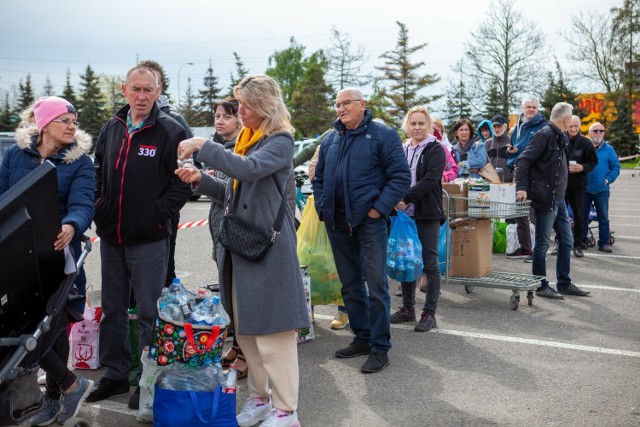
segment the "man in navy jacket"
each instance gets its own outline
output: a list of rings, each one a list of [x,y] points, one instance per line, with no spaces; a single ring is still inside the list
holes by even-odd
[[[374,121],[360,90],[351,88],[338,91],[335,106],[338,118],[334,123],[335,128],[321,145],[315,176],[312,183],[316,207],[320,219],[325,222],[342,286],[342,295],[355,338],[349,346],[336,352],[336,357],[347,358],[363,355],[370,355],[360,370],[371,373],[383,370],[389,363],[387,352],[391,348],[390,335],[390,298],[385,270],[387,235],[387,217],[406,193],[410,185],[410,172],[398,133],[384,124]]]

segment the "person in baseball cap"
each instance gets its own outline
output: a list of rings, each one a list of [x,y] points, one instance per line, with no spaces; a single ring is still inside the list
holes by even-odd
[[[507,131],[508,129],[508,122],[503,115],[496,115],[490,120],[493,128],[493,137],[489,139],[485,142],[488,156],[489,159],[504,182],[511,182],[513,177],[513,171],[506,167],[508,157],[507,148],[510,144],[510,138]]]

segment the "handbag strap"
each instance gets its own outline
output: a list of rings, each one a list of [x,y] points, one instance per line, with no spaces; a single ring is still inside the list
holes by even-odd
[[[286,207],[287,209],[287,203],[284,191],[280,191],[280,189],[277,181],[273,174],[270,175],[273,180],[276,187],[282,198],[281,205],[280,207],[272,228],[273,234],[272,239],[272,243],[275,239],[275,236],[280,232],[282,223],[283,223]],[[230,213],[235,213],[236,209],[236,201],[239,196],[240,191],[242,186],[242,182],[238,181],[238,185],[237,189],[234,193],[233,207]],[[226,207],[225,206],[224,217],[229,213],[229,208],[231,204],[231,194],[229,194]]]
[[[212,326],[211,331],[208,337],[205,347],[201,350],[196,346],[194,336],[193,327],[191,323],[184,322],[184,327],[187,340],[196,353],[203,354],[210,350],[213,345],[217,339],[219,335],[220,329],[220,325]]]
[[[195,391],[188,391],[194,408],[194,411],[199,420],[204,424],[209,424],[215,420],[217,416],[221,390],[221,387],[216,387],[213,393],[212,399],[212,403],[211,416],[209,420],[205,419],[203,415],[200,406],[200,402]]]

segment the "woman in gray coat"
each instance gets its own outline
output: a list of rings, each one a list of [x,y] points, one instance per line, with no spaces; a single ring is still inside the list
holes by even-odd
[[[287,208],[280,233],[264,258],[257,262],[251,262],[225,249],[219,261],[221,296],[225,309],[232,313],[236,338],[245,355],[249,371],[248,380],[249,396],[237,418],[239,426],[251,426],[262,420],[269,426],[299,425],[296,412],[299,380],[296,335],[295,329],[309,327],[309,322],[301,273],[296,251],[296,238],[293,215]],[[278,84],[267,75],[247,76],[234,89],[234,95],[239,102],[238,112],[243,125],[233,152],[227,151],[223,146],[201,138],[192,138],[181,142],[178,149],[179,158],[184,159],[199,151],[198,160],[210,165],[231,178],[227,183],[193,169],[179,169],[175,172],[183,181],[196,185],[200,191],[220,203],[227,203],[240,193],[235,202],[235,215],[255,225],[267,229],[273,226],[291,173],[294,143],[292,135],[293,129]]]

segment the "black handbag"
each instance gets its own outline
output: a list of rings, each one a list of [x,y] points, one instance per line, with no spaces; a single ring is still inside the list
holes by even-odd
[[[282,202],[273,226],[270,231],[259,227],[235,215],[236,203],[241,189],[242,183],[238,182],[238,187],[235,193],[233,206],[233,210],[229,212],[231,201],[231,194],[229,196],[223,217],[220,224],[219,240],[223,247],[235,254],[253,262],[257,262],[263,259],[279,234],[284,217],[287,205],[284,193],[281,193],[282,197]],[[277,182],[272,175],[276,188],[278,188]]]

